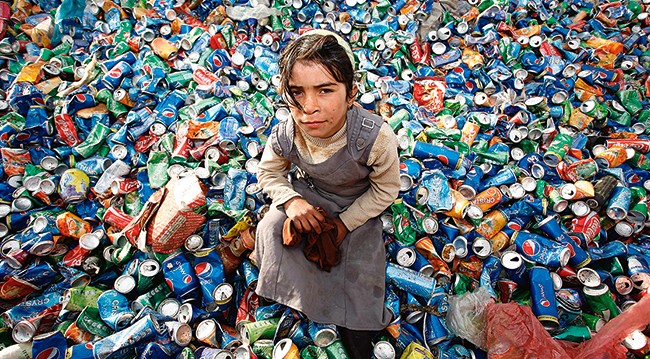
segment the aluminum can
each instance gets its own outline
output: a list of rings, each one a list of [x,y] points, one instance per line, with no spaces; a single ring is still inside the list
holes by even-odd
[[[531,286],[531,304],[533,312],[544,326],[548,330],[555,330],[559,325],[558,312],[552,280],[549,271],[545,267],[535,266],[529,270],[529,274]]]
[[[413,270],[402,267],[391,263],[387,263],[386,272],[387,279],[397,287],[401,289],[426,299],[430,298],[433,294],[436,283],[435,279],[423,275]]]
[[[198,294],[200,284],[195,272],[190,263],[183,252],[178,252],[165,259],[162,264],[162,267],[166,283],[179,298],[188,299],[195,298]]]
[[[545,237],[531,233],[525,232],[516,232],[512,235],[511,242],[515,243],[518,252],[527,259],[541,264],[546,266],[555,268],[564,266],[568,263],[571,254],[569,249],[566,245],[555,242]]]
[[[114,290],[108,290],[99,296],[97,304],[100,315],[103,321],[116,331],[119,331],[127,327],[131,321],[136,316],[130,308],[128,299],[120,293]]]

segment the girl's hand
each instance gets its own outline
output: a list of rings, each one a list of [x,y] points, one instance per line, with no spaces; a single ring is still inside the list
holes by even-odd
[[[314,231],[318,234],[322,233],[321,223],[325,222],[325,217],[314,207],[311,204],[301,197],[294,197],[285,203],[283,206],[287,215],[292,221],[297,231],[301,233]]]

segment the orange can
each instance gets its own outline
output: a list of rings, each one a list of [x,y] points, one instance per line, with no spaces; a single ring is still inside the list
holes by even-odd
[[[175,44],[163,38],[160,37],[153,40],[151,44],[154,53],[164,60],[169,61],[173,61],[176,57],[178,53],[178,49]]]
[[[70,237],[78,239],[83,235],[92,232],[92,227],[89,222],[85,221],[81,218],[74,214],[70,212],[65,212],[57,216],[56,221],[56,225],[60,232],[63,236]]]
[[[484,213],[501,202],[503,198],[503,194],[496,186],[492,186],[477,194],[474,199],[470,202],[475,205],[481,209]]]
[[[498,210],[493,210],[484,217],[481,223],[477,228],[476,231],[487,239],[491,239],[499,233],[506,225],[508,220],[502,211]]]
[[[589,116],[584,113],[578,108],[573,111],[572,112],[569,119],[568,124],[578,130],[583,130],[593,121],[593,117]]]
[[[510,241],[510,240],[508,236],[505,232],[501,231],[499,231],[496,235],[489,240],[492,246],[492,251],[494,252],[498,252],[502,250],[508,246]]]
[[[623,164],[628,158],[628,152],[626,148],[618,146],[613,146],[603,150],[598,150],[596,145],[594,149],[594,157],[599,167],[610,168],[614,168],[619,166]],[[631,150],[633,154],[634,150]]]
[[[446,215],[455,218],[463,218],[468,210],[470,203],[460,192],[453,189],[450,189],[454,202],[452,209],[443,213]]]
[[[442,260],[436,252],[435,248],[430,238],[426,237],[423,237],[415,243],[416,250],[426,258],[432,266],[435,272],[434,276],[440,285],[444,285],[450,280],[451,276],[451,272],[446,262]]]
[[[462,133],[460,141],[461,142],[465,143],[471,148],[474,141],[480,130],[480,126],[475,123],[470,121],[466,121],[462,129],[461,133]]]

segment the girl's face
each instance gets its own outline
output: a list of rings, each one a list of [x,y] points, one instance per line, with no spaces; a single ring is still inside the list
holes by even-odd
[[[345,84],[336,81],[323,65],[313,62],[299,61],[294,64],[289,82],[289,89],[298,103],[302,106],[302,110],[293,106],[289,106],[295,122],[303,131],[312,136],[322,138],[328,138],[337,132],[345,123],[347,111],[354,101],[354,96],[347,97]]]

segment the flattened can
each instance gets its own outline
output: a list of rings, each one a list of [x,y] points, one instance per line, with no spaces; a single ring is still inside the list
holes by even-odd
[[[548,331],[556,329],[559,325],[557,304],[555,298],[555,294],[552,280],[549,271],[545,267],[535,266],[529,270],[529,274],[531,285],[531,303],[533,312]]]
[[[555,242],[545,237],[531,233],[516,231],[511,238],[511,242],[516,243],[517,252],[529,260],[534,261],[543,265],[556,268],[565,266],[568,262],[571,254],[569,249],[566,245]]]

